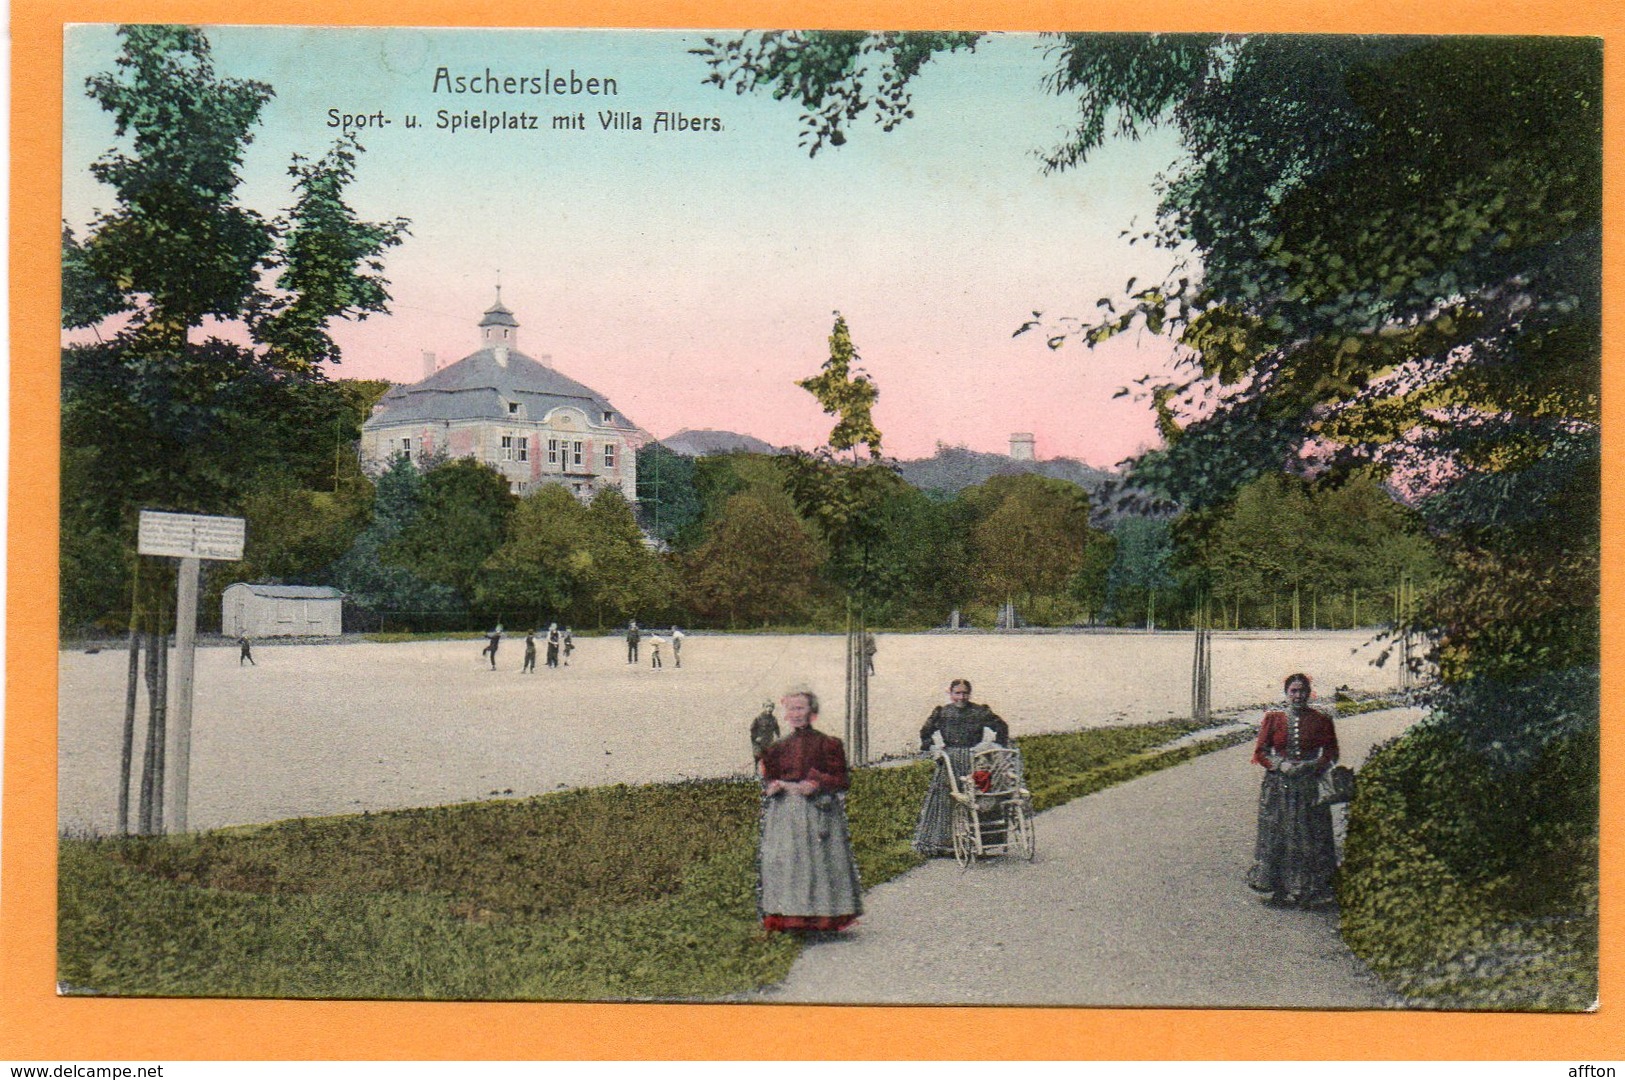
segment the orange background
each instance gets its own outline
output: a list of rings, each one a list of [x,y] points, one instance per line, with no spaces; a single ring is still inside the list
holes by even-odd
[[[982,0],[945,7],[922,0],[800,4],[705,0],[519,2],[515,0],[353,0],[344,6],[285,0],[246,20],[244,5],[221,0],[79,3],[12,0],[11,449],[3,827],[0,855],[0,1060],[431,1059],[728,1059],[751,1058],[1252,1059],[1272,1057],[1280,1016],[1266,1012],[832,1007],[60,999],[55,994],[55,752],[61,87],[63,24],[77,22],[289,23],[371,25],[951,28],[1561,34],[1605,37],[1606,167],[1604,552],[1615,556],[1622,525],[1618,494],[1621,315],[1621,154],[1625,14],[1617,0],[1338,3],[1141,1],[1109,11],[1039,0]],[[1621,700],[1618,558],[1605,557],[1602,1008],[1590,1015],[1375,1013],[1290,1014],[1299,1031],[1312,1022],[1315,1039],[1291,1044],[1334,1059],[1625,1060],[1620,961],[1621,755],[1612,703]],[[1251,928],[1236,926],[1237,947],[1247,947]]]

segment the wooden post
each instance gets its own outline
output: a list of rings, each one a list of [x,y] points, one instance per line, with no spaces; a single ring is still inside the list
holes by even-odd
[[[1192,719],[1200,722],[1208,722],[1211,714],[1211,608],[1199,600],[1193,616],[1194,637],[1195,641],[1192,675]]]
[[[171,808],[168,817],[172,831],[183,832],[188,829],[189,772],[196,630],[200,559],[193,556],[181,558],[177,592],[176,673],[176,716],[172,727],[174,780],[170,788]]]
[[[120,779],[118,799],[118,833],[126,836],[129,832],[130,789],[133,758],[133,748],[135,721],[137,705],[137,684],[140,673],[140,641],[139,632],[135,624],[135,615],[133,611],[129,634],[127,691],[122,736]]]
[[[162,713],[158,695],[158,665],[160,653],[157,635],[150,626],[144,631],[147,641],[147,649],[144,664],[144,681],[147,693],[147,727],[143,756],[137,814],[137,832],[142,835],[151,835],[154,829],[154,806],[158,780],[157,774],[159,750],[162,742]]]

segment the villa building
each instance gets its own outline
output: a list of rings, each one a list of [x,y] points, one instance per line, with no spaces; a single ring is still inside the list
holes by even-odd
[[[598,392],[554,370],[548,356],[539,361],[517,351],[518,324],[513,313],[502,304],[499,289],[497,300],[480,319],[480,350],[436,371],[432,354],[425,354],[426,377],[413,385],[392,387],[378,402],[362,429],[360,456],[367,467],[382,467],[401,452],[418,461],[444,453],[451,457],[472,457],[494,468],[508,480],[512,491],[521,495],[544,483],[564,484],[582,500],[609,486],[618,487],[629,502],[636,499],[636,451],[643,433]]]

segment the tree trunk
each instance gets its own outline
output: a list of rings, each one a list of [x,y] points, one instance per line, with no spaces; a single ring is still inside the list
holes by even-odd
[[[138,698],[137,688],[140,675],[140,634],[135,622],[135,614],[132,610],[131,624],[129,632],[127,689],[123,727],[118,805],[118,833],[126,836],[129,832],[130,790],[133,758],[135,721]]]
[[[155,792],[160,784],[157,774],[157,755],[163,743],[162,716],[158,699],[158,661],[159,651],[155,635],[149,628],[146,632],[147,652],[144,671],[148,703],[148,722],[142,765],[137,830],[140,835],[151,835],[154,831],[154,818]]]

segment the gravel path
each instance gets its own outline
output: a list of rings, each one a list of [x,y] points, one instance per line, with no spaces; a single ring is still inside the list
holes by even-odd
[[[1335,909],[1309,912],[1265,907],[1242,883],[1253,845],[1259,770],[1249,763],[1251,747],[1243,744],[1079,799],[1037,817],[1038,857],[1034,863],[996,857],[962,871],[950,858],[933,862],[865,893],[866,914],[847,936],[807,946],[785,983],[751,999],[770,1002],[824,1002],[1121,1006],[1379,1008],[1397,1005],[1341,943]],[[1414,709],[1395,709],[1338,721],[1344,761],[1358,767],[1373,744],[1402,732],[1421,715]]]

